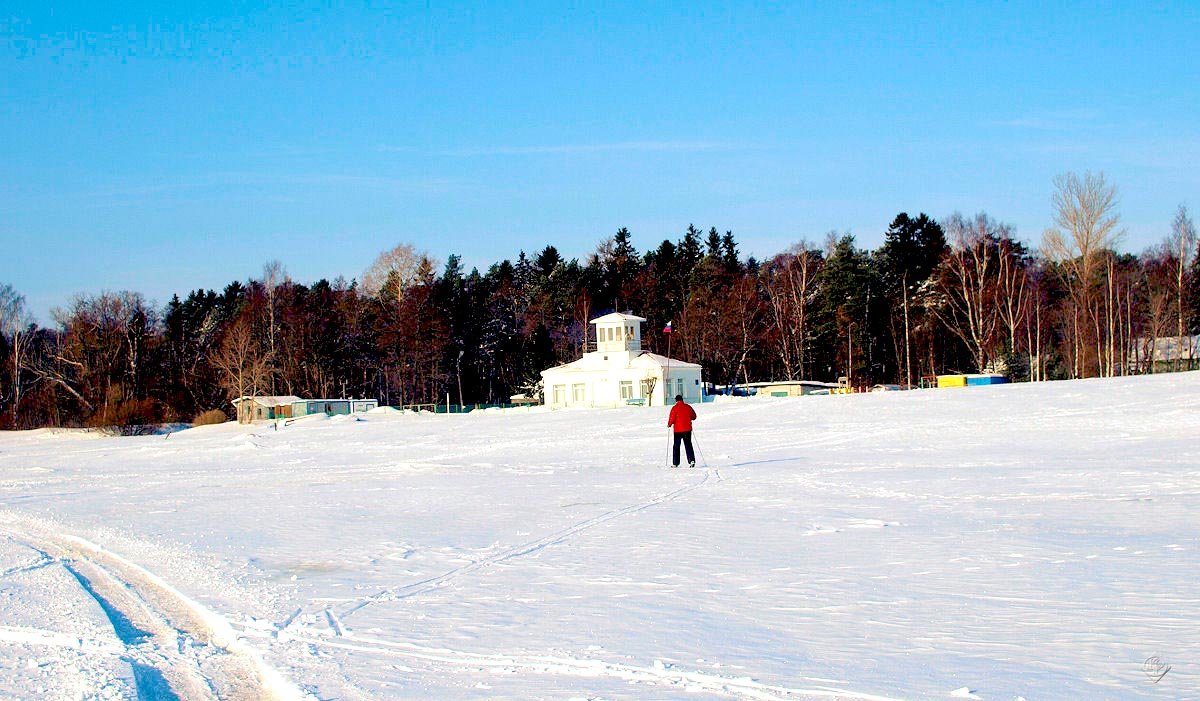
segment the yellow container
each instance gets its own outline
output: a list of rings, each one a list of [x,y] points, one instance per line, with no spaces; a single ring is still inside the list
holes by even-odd
[[[939,375],[937,378],[937,385],[939,388],[954,387],[963,387],[967,386],[967,379],[965,375]]]

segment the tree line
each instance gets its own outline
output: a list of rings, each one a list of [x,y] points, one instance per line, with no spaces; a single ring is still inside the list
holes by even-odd
[[[232,282],[222,290],[194,290],[158,309],[135,291],[83,294],[54,312],[51,328],[34,324],[18,291],[0,284],[0,429],[46,426],[126,426],[188,420],[207,409],[231,410],[230,398],[258,394],[292,394],[310,398],[369,397],[391,404],[506,402],[514,393],[539,393],[540,370],[575,359],[588,348],[589,320],[609,311],[631,311],[648,318],[643,349],[703,364],[705,379],[718,385],[769,379],[844,381],[859,387],[883,382],[911,386],[945,372],[1001,372],[1018,381],[1110,376],[1184,368],[1153,363],[1154,339],[1185,338],[1200,328],[1200,263],[1195,226],[1181,205],[1162,243],[1136,255],[1121,252],[1116,190],[1102,175],[1069,173],[1054,180],[1054,221],[1035,250],[1015,238],[1012,227],[985,213],[934,218],[898,213],[875,250],[860,249],[851,233],[830,232],[820,242],[801,241],[767,260],[741,257],[734,233],[688,226],[679,237],[640,253],[623,227],[583,260],[563,258],[554,246],[467,272],[457,254],[440,263],[407,243],[383,252],[359,280],[322,280],[307,286],[291,279],[278,261],[267,262],[259,279]],[[669,320],[675,329],[669,338],[658,332]]]

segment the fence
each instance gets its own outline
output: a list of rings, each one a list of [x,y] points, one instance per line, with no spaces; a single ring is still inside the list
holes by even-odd
[[[520,407],[540,406],[540,404],[489,403],[479,403],[459,405],[455,404],[427,404],[413,404],[396,407],[403,410],[431,412],[437,414],[462,414],[484,409],[508,409]]]

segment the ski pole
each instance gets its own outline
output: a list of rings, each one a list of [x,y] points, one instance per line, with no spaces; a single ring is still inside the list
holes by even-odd
[[[693,446],[701,460],[704,468],[707,469],[709,466],[706,456],[700,446],[698,442],[694,433],[693,432],[692,439]]]

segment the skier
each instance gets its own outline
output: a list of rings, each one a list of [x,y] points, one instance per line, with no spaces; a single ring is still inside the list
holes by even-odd
[[[682,395],[676,395],[674,405],[669,413],[668,426],[674,429],[673,457],[672,468],[678,468],[680,460],[680,442],[684,444],[688,461],[688,467],[695,468],[695,457],[692,442],[692,422],[697,416],[693,408],[684,401]]]

